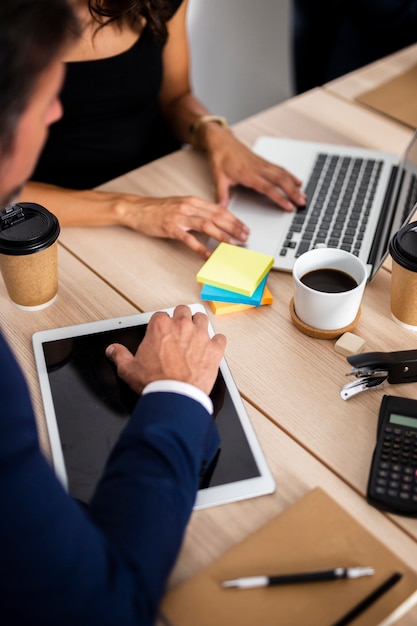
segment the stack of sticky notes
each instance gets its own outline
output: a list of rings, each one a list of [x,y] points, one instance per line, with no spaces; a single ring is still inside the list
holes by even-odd
[[[223,314],[242,310],[266,304],[271,304],[273,299],[270,290],[266,284],[268,275],[274,260],[271,256],[238,246],[222,242],[218,246],[200,269],[196,277],[198,282],[203,284],[201,291],[201,298],[208,301],[215,314]]]

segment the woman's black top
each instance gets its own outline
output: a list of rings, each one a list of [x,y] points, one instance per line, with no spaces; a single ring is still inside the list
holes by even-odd
[[[146,27],[137,42],[128,50],[114,57],[97,60],[67,63],[66,77],[61,95],[64,112],[63,118],[51,126],[49,137],[31,179],[73,189],[90,189],[177,149],[179,145],[169,132],[159,113],[157,100],[162,80],[162,54],[163,46]],[[183,0],[171,0],[172,16],[181,4]]]

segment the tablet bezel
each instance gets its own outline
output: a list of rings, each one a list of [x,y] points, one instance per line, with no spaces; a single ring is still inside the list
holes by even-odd
[[[155,311],[138,314],[39,331],[32,335],[32,340],[36,367],[38,374],[51,450],[53,467],[58,477],[68,491],[68,481],[50,384],[43,347],[44,342],[66,339],[118,329],[147,324]],[[272,475],[242,400],[227,363],[223,357],[220,369],[254,460],[259,470],[259,476],[205,488],[198,491],[194,508],[199,509],[273,493],[275,489],[275,482]],[[188,305],[193,313],[200,312],[207,314],[203,305],[197,303]],[[211,337],[215,334],[209,320],[209,331]],[[174,308],[162,309],[172,316]]]

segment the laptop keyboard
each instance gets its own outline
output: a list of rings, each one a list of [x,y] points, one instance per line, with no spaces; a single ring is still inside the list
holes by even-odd
[[[367,222],[382,168],[382,160],[334,156],[320,153],[317,157],[312,174],[305,189],[308,200],[306,208],[299,209],[295,214],[281,251],[281,256],[292,254],[295,258],[318,244],[344,249],[358,256],[361,247]]]

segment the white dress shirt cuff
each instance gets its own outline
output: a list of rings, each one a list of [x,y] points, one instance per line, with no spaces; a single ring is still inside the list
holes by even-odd
[[[191,384],[174,380],[161,380],[152,382],[145,386],[142,392],[142,395],[154,392],[171,392],[187,396],[197,401],[212,415],[213,413],[213,404],[210,398],[203,391]]]

